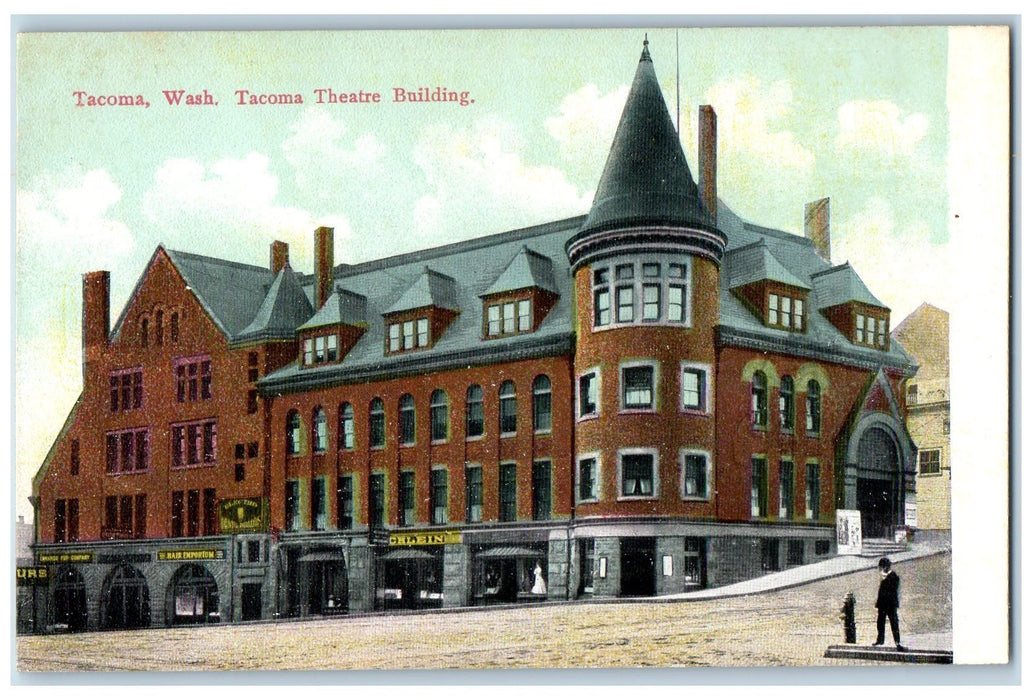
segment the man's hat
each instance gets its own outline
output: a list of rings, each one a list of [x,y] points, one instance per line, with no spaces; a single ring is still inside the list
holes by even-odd
[[[891,564],[890,560],[886,557],[882,557],[879,561],[878,566],[883,569],[887,569],[891,568]]]

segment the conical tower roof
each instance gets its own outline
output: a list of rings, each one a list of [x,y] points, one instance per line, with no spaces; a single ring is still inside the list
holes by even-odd
[[[698,188],[693,178],[655,74],[646,39],[645,44],[629,94],[589,213],[580,231],[586,232],[645,224],[663,224],[681,226],[713,225],[701,205]]]

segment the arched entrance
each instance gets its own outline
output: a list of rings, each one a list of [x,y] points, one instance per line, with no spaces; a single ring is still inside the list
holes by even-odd
[[[149,591],[146,580],[140,571],[128,564],[123,564],[114,568],[106,578],[102,590],[102,628],[107,629],[131,629],[150,626],[150,610]]]
[[[174,574],[169,585],[166,603],[167,619],[171,625],[198,624],[221,621],[219,610],[219,597],[217,585],[213,577],[202,564],[191,563],[181,566]]]
[[[901,468],[898,449],[892,435],[881,428],[872,426],[865,431],[860,438],[857,453],[857,481],[856,492],[857,508],[861,514],[862,534],[864,538],[891,538],[900,520],[900,480]]]
[[[55,581],[53,600],[54,623],[57,627],[71,631],[85,631],[87,624],[86,588],[82,575],[73,567],[65,566],[58,571]]]

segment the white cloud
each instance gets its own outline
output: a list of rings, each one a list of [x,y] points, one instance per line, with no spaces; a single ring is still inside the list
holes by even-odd
[[[423,243],[443,242],[454,238],[457,233],[470,237],[501,231],[507,228],[530,225],[585,212],[590,205],[590,195],[580,193],[561,171],[553,167],[529,165],[523,161],[513,134],[501,124],[486,124],[473,129],[458,130],[440,126],[425,130],[414,150],[415,162],[422,170],[432,191],[417,200],[415,211],[415,228]]]
[[[564,98],[559,108],[558,116],[549,117],[545,122],[546,131],[558,142],[560,155],[575,179],[585,178],[594,186],[601,174],[608,151],[607,145],[612,142],[629,90],[629,86],[621,86],[603,95],[595,84],[588,84]]]
[[[264,260],[266,243],[273,237],[291,244],[291,261],[297,267],[311,264],[311,232],[320,225],[334,226],[336,244],[350,237],[350,226],[343,216],[317,216],[302,208],[276,204],[279,190],[279,179],[269,168],[268,157],[253,152],[241,159],[222,159],[208,166],[192,159],[169,159],[158,168],[153,187],[143,195],[143,212],[160,232],[172,241],[181,240],[183,231],[205,235],[209,244],[204,253],[231,259]]]
[[[890,158],[913,155],[917,145],[928,132],[929,120],[925,115],[918,113],[905,115],[897,105],[887,100],[867,101],[850,101],[838,109],[839,132],[836,138],[836,147],[840,150],[852,149],[871,152]]]
[[[850,261],[874,295],[893,310],[893,324],[897,323],[925,300],[948,311],[956,306],[963,287],[957,283],[955,258],[949,245],[932,243],[930,225],[922,220],[901,221],[887,200],[873,197],[867,200],[862,210],[852,216],[833,234],[832,253],[836,261]]]

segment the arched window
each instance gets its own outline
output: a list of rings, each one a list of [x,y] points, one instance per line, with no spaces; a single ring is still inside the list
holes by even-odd
[[[140,340],[141,347],[147,348],[149,344],[149,319],[145,318],[141,321]]]
[[[179,336],[179,312],[172,312],[170,320],[170,341],[173,343],[178,342]]]
[[[439,389],[432,393],[430,402],[431,424],[431,428],[432,432],[431,437],[433,441],[443,441],[448,439],[448,401],[446,392]]]
[[[478,437],[482,435],[484,426],[483,409],[483,393],[482,388],[478,385],[472,385],[467,389],[466,408],[466,434],[467,438]]]
[[[155,345],[159,346],[163,345],[163,310],[157,310],[155,317]]]
[[[346,402],[340,406],[339,413],[339,423],[338,446],[341,449],[353,449],[355,436],[354,429],[354,411],[350,403]]]
[[[288,455],[297,455],[301,453],[302,449],[302,423],[300,415],[297,411],[292,411],[287,415],[286,428],[286,443]]]
[[[410,394],[404,394],[399,401],[399,439],[402,445],[411,445],[416,443],[416,425],[415,402],[413,398]]]
[[[752,383],[752,424],[754,428],[765,428],[768,423],[768,413],[767,380],[766,375],[760,371],[754,372]]]
[[[821,387],[817,381],[811,379],[807,385],[806,416],[806,428],[808,432],[816,433],[821,431]]]
[[[370,405],[369,423],[370,439],[370,447],[375,448],[379,448],[385,446],[385,414],[383,401],[378,397],[373,399]]]
[[[779,405],[779,409],[781,425],[782,430],[789,432],[794,430],[795,407],[794,386],[794,382],[791,376],[786,375],[781,378]]]
[[[510,380],[503,383],[499,390],[499,427],[500,433],[505,434],[515,433],[517,429],[517,408],[515,384]]]
[[[313,410],[312,425],[312,441],[313,451],[318,453],[325,452],[328,446],[328,430],[326,413],[320,406]]]
[[[535,431],[548,432],[552,427],[552,407],[551,380],[545,375],[538,375],[533,382],[533,419]]]

